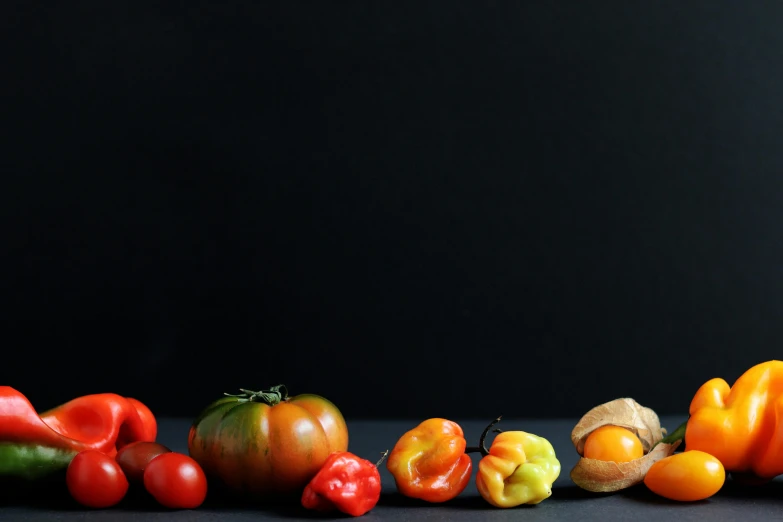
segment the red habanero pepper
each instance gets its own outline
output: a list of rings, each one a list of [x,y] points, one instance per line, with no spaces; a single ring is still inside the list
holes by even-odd
[[[319,471],[305,488],[301,500],[303,507],[314,510],[329,511],[336,509],[344,513],[354,516],[361,516],[373,509],[380,497],[381,487],[381,481],[378,467],[386,457],[388,450],[376,464],[361,458],[349,452],[335,452],[330,455]]]
[[[91,401],[85,400],[81,403],[83,408],[73,411],[69,408],[56,408],[45,417],[53,426],[44,421],[24,395],[10,386],[0,386],[0,476],[15,476],[30,479],[36,479],[66,468],[76,454],[85,450],[96,450],[112,456],[116,453],[116,441],[121,431],[129,438],[145,436],[138,414],[125,400],[118,396],[103,397],[108,403],[102,403],[99,395]],[[82,427],[79,425],[87,419],[93,419]],[[70,418],[67,414],[68,410],[74,413]]]

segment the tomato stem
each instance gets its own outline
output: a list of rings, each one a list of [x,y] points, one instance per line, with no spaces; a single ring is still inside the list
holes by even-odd
[[[272,386],[269,390],[255,391],[240,388],[240,394],[234,394],[224,393],[224,395],[238,398],[240,402],[263,402],[273,407],[288,398],[288,392],[286,386],[281,384],[281,385]]]
[[[487,435],[494,425],[498,423],[501,420],[502,416],[499,416],[488,425],[484,430],[480,437],[479,442],[479,446],[472,447],[468,447],[465,449],[465,453],[481,453],[482,456],[486,456],[489,454],[489,450],[486,448],[485,441]],[[500,433],[502,431],[497,429],[493,431]]]

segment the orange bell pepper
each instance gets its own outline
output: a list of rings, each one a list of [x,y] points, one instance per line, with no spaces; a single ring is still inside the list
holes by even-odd
[[[453,421],[437,418],[432,418],[425,421],[403,435],[398,441],[389,456],[387,467],[395,480],[398,491],[403,495],[435,503],[444,502],[456,497],[465,489],[471,477],[472,463],[470,456],[466,452],[466,441],[461,427]]]
[[[765,480],[783,474],[783,361],[772,360],[754,366],[741,375],[731,388],[725,380],[718,378],[711,379],[701,386],[694,396],[690,406],[690,416],[686,424],[685,433],[686,450],[699,450],[714,456],[721,461],[726,471],[755,476]]]

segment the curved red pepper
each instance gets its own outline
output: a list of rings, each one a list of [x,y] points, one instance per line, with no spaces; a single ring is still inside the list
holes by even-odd
[[[97,450],[112,456],[117,453],[117,443],[126,444],[136,440],[153,440],[150,423],[142,420],[135,405],[119,395],[111,394],[96,394],[75,399],[40,416],[26,397],[10,386],[0,386],[0,475],[18,476],[34,479],[64,468],[78,452],[90,449]]]
[[[0,441],[22,443],[33,442],[63,449],[75,449],[79,451],[86,449],[92,449],[86,443],[66,437],[54,430],[41,419],[28,399],[21,393],[9,386],[0,386]]]
[[[344,513],[354,516],[360,516],[370,511],[377,503],[380,497],[381,487],[380,475],[376,465],[349,452],[333,452],[319,471],[306,487],[303,493],[301,502],[305,508],[322,511],[338,510]]]
[[[157,426],[154,417],[139,414],[139,409],[147,407],[137,401],[128,399],[117,394],[105,393],[78,397],[40,415],[41,420],[53,430],[66,437],[92,445],[96,449],[113,457],[125,444],[136,441],[155,441]]]

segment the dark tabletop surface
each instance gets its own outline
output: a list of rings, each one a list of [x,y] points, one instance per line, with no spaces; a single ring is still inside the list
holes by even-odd
[[[434,505],[408,499],[397,494],[392,477],[382,465],[383,492],[379,504],[363,519],[374,520],[509,520],[544,521],[597,519],[606,520],[702,520],[783,519],[783,481],[776,480],[766,486],[749,489],[739,487],[728,481],[716,496],[698,503],[676,503],[653,495],[642,485],[620,493],[600,495],[585,492],[570,482],[569,473],[578,457],[570,441],[570,433],[576,420],[543,420],[504,419],[501,424],[505,430],[520,429],[540,435],[550,440],[562,465],[562,472],[555,484],[552,496],[537,506],[523,506],[511,509],[498,509],[487,504],[478,494],[473,480],[461,496],[446,504]],[[224,520],[231,521],[269,519],[301,520],[351,518],[313,514],[296,505],[280,506],[254,506],[230,505],[210,498],[197,510],[170,511],[142,500],[127,499],[117,507],[104,510],[86,510],[74,505],[68,498],[52,500],[34,498],[24,500],[4,499],[0,512],[0,520],[78,520],[82,521],[183,520],[193,521]],[[350,451],[375,462],[382,451],[393,446],[400,435],[417,424],[416,420],[385,420],[381,421],[349,421]],[[190,421],[186,419],[160,419],[158,441],[176,451],[187,452],[186,439]],[[470,444],[476,442],[487,421],[451,419],[461,423]],[[662,424],[673,430],[684,418],[663,417]],[[476,463],[480,457],[476,454],[472,457]]]

